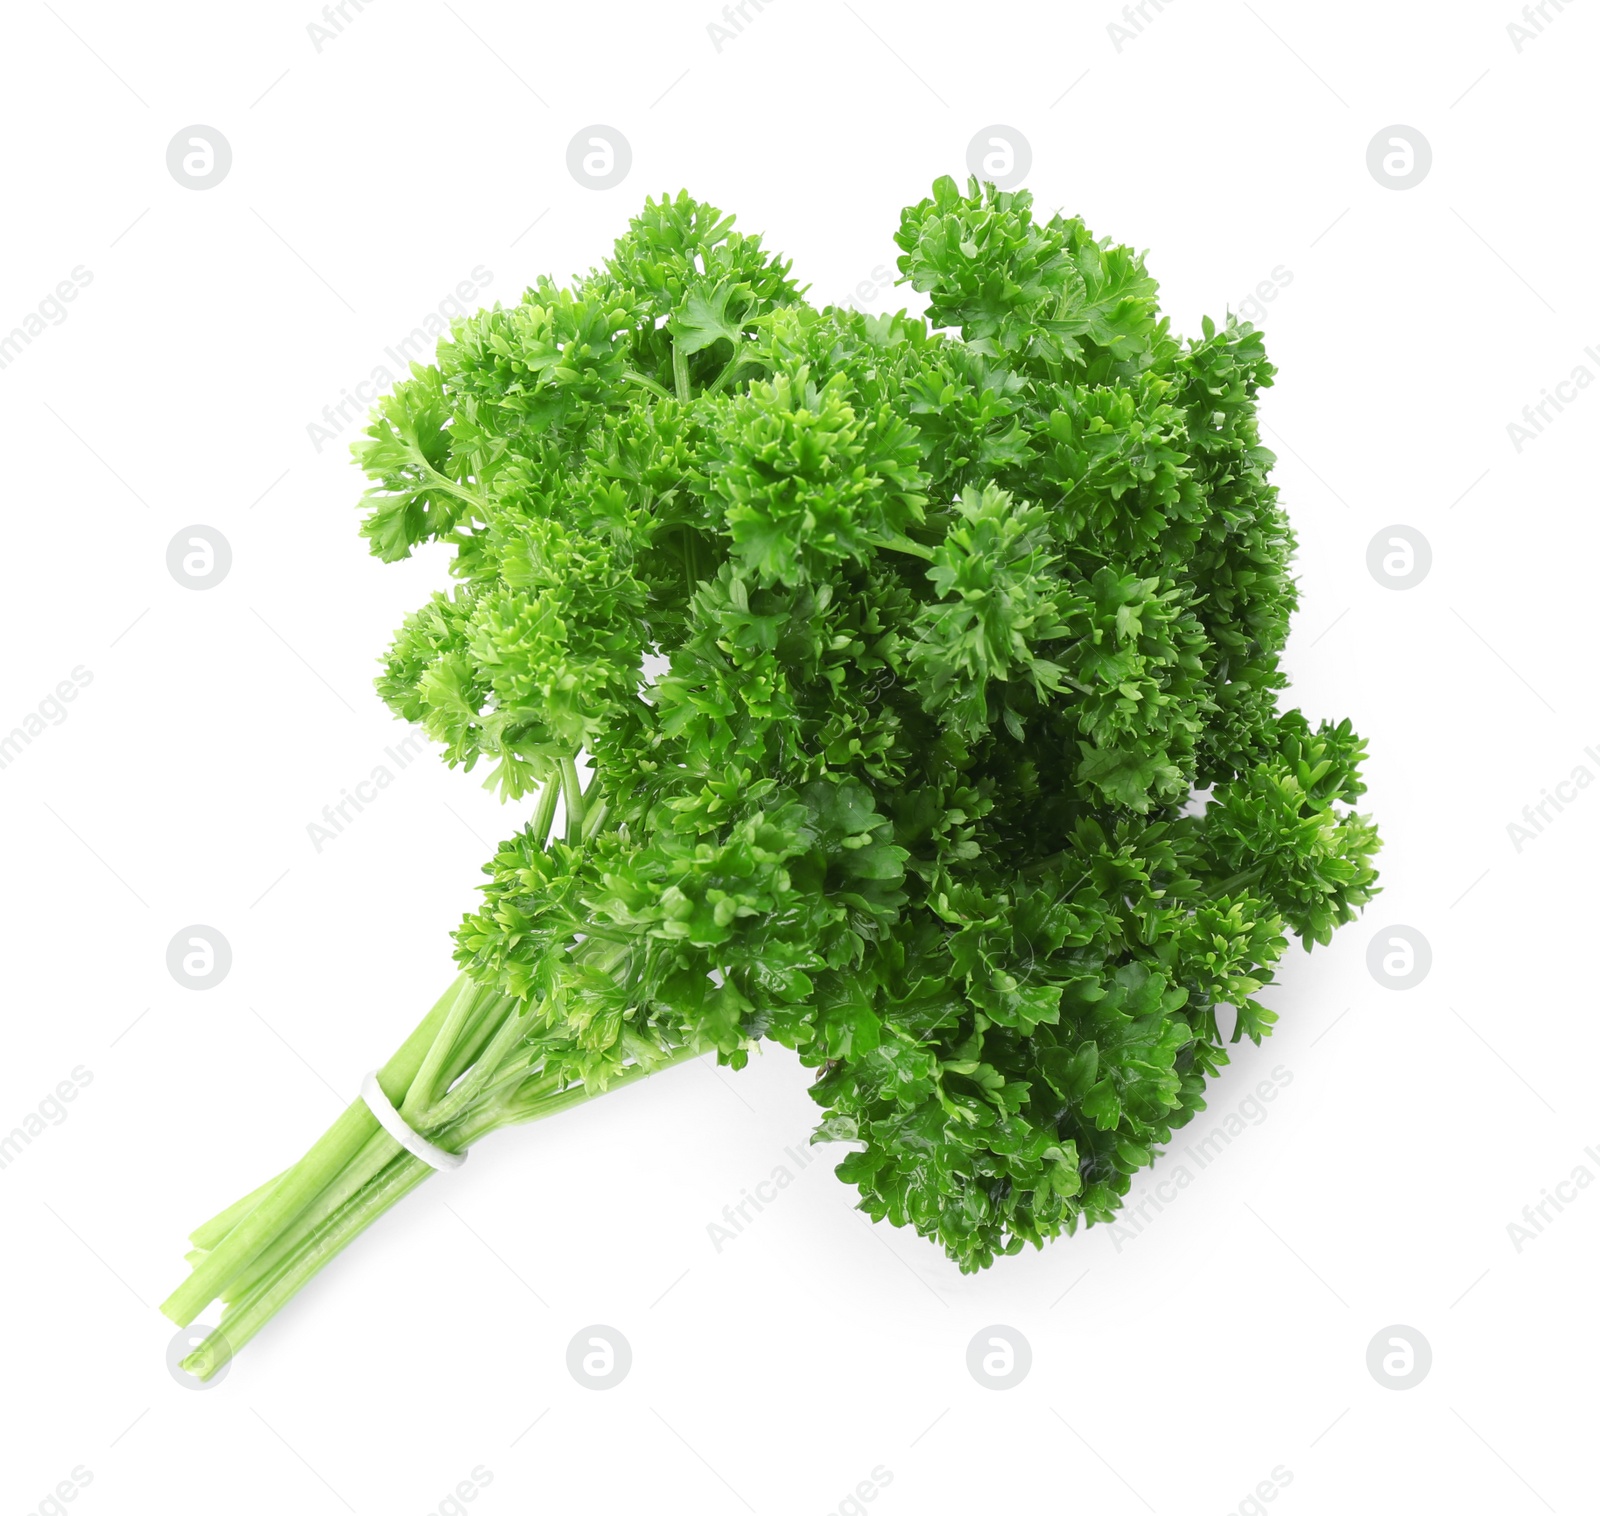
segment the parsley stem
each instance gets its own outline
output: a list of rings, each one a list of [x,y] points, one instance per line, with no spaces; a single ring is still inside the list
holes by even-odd
[[[715,380],[705,391],[706,396],[719,393],[731,380],[739,368],[761,362],[758,358],[739,349],[732,357]]]
[[[379,1178],[356,1194],[341,1211],[326,1220],[275,1269],[223,1313],[222,1322],[182,1364],[185,1370],[207,1380],[248,1341],[326,1264],[380,1216],[434,1172],[425,1163],[406,1153],[385,1169]]]
[[[561,793],[561,778],[559,772],[552,772],[545,781],[529,826],[529,832],[536,845],[542,848],[547,845],[557,802]]]
[[[238,1200],[192,1232],[189,1239],[198,1250],[210,1251],[267,1195],[284,1175],[280,1174]]]
[[[565,841],[570,845],[576,846],[582,841],[586,808],[585,799],[575,760],[571,758],[562,758],[558,764],[562,793],[566,809]]]
[[[410,450],[415,463],[423,472],[429,481],[425,487],[442,491],[453,495],[464,502],[476,506],[481,510],[487,509],[487,502],[480,493],[450,478],[434,467],[417,447],[413,446]]]
[[[367,1141],[356,1157],[292,1224],[224,1289],[220,1297],[226,1305],[242,1299],[258,1284],[273,1275],[304,1238],[309,1235],[335,1214],[385,1168],[402,1150],[388,1133],[380,1131]]]
[[[661,398],[669,400],[673,398],[673,394],[655,380],[637,371],[630,369],[623,369],[622,376],[624,380],[640,386]]]
[[[209,1378],[264,1327],[311,1278],[402,1198],[435,1172],[419,1159],[402,1151],[380,1130],[332,1180],[315,1205],[270,1244],[250,1271],[230,1283],[220,1324],[181,1365],[201,1379]],[[638,1061],[613,1078],[603,1091],[580,1084],[550,1087],[557,1076],[533,1077],[432,1136],[443,1145],[458,1151],[500,1127],[545,1118],[700,1055],[705,1050],[694,1044],[660,1051],[660,1060]]]
[[[160,1307],[178,1325],[187,1327],[244,1267],[251,1263],[285,1226],[292,1222],[381,1128],[363,1101],[355,1102],[342,1113],[300,1161],[278,1178],[265,1198],[198,1262],[192,1272]],[[378,1072],[379,1084],[391,1101],[403,1101],[419,1068],[431,1049],[467,977],[463,974],[451,985],[393,1057]]]
[[[440,1089],[442,1070],[460,1035],[477,1009],[483,992],[473,980],[463,976],[457,980],[456,991],[442,1027],[430,1047],[410,1085],[400,1109],[402,1118],[415,1128],[419,1114],[430,1107]]]
[[[673,371],[676,396],[680,403],[687,406],[692,398],[691,393],[687,354],[681,351],[674,340],[672,352]]]
[[[1227,895],[1240,886],[1256,882],[1264,874],[1266,865],[1262,862],[1235,874],[1213,887],[1218,896]]]

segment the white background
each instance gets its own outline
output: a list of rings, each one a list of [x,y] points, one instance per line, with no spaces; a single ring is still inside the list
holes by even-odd
[[[12,728],[80,665],[93,681],[0,775],[4,843],[2,1134],[80,1066],[93,1080],[0,1174],[0,1507],[49,1515],[62,1480],[82,1513],[433,1513],[479,1468],[472,1512],[933,1513],[1027,1509],[1223,1516],[1279,1471],[1274,1513],[1593,1511],[1596,1189],[1585,1189],[1518,1252],[1507,1226],[1600,1148],[1592,953],[1600,792],[1585,790],[1518,852],[1506,827],[1581,764],[1595,774],[1593,389],[1518,452],[1506,428],[1600,344],[1593,276],[1596,12],[1571,4],[1517,50],[1513,5],[1174,0],[1117,49],[1114,6],[775,0],[718,51],[712,0],[550,7],[475,0],[374,0],[317,50],[312,5],[14,3],[5,8],[3,334],[81,264],[93,281],[0,372],[5,528],[0,732]],[[518,821],[430,752],[318,854],[306,827],[403,737],[369,687],[392,628],[446,578],[438,554],[387,568],[364,553],[346,434],[316,451],[306,429],[478,265],[494,275],[477,304],[596,263],[647,193],[688,186],[788,253],[818,299],[842,299],[892,258],[896,217],[993,122],[1027,137],[1037,200],[1145,249],[1180,332],[1287,271],[1263,321],[1281,377],[1262,410],[1301,547],[1292,697],[1315,717],[1350,715],[1367,737],[1386,892],[1330,949],[1294,957],[1270,998],[1283,1020],[1260,1051],[1244,1044],[1194,1134],[1279,1068],[1290,1078],[1269,1108],[1136,1236],[1100,1229],[964,1279],[931,1245],[855,1214],[824,1153],[720,1253],[707,1225],[804,1143],[814,1111],[793,1057],[769,1049],[739,1076],[698,1064],[482,1147],[461,1174],[432,1181],[323,1274],[205,1394],[181,1389],[163,1364],[172,1329],[154,1307],[181,1278],[188,1230],[300,1153],[451,979],[450,938],[492,845]],[[634,167],[618,189],[585,190],[566,171],[568,140],[594,122],[627,136]],[[164,966],[168,940],[192,922],[226,935],[234,966],[218,988],[191,993]],[[568,1375],[566,1343],[591,1322],[627,1336],[633,1371],[603,1394]],[[199,522],[232,544],[229,577],[197,593],[167,572],[168,540]],[[167,142],[198,122],[232,144],[227,179],[198,193],[168,174]],[[1399,193],[1368,173],[1368,142],[1396,122],[1432,143],[1427,180]],[[968,1374],[967,1343],[992,1323],[1028,1338],[1032,1372],[1002,1393]],[[1396,923],[1432,944],[1427,979],[1398,993],[1368,973],[1368,943]],[[1399,1393],[1368,1373],[1368,1342],[1396,1323],[1432,1345],[1427,1379]],[[1368,542],[1396,523],[1427,538],[1432,572],[1402,592],[1368,572]],[[879,1469],[871,1507],[846,1502]]]

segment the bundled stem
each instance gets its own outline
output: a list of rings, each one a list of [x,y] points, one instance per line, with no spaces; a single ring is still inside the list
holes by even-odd
[[[433,1174],[432,1167],[403,1149],[359,1100],[348,1108],[298,1163],[195,1230],[195,1270],[161,1308],[179,1325],[188,1325],[213,1298],[225,1302],[221,1322],[182,1365],[202,1379],[209,1378],[320,1270],[395,1203]],[[463,976],[456,979],[378,1078],[408,1124],[446,1151],[460,1152],[493,1130],[554,1114],[603,1092],[547,1071],[527,1013],[518,1003]],[[604,1088],[613,1090],[699,1053],[699,1046],[641,1048],[633,1062]]]
[[[429,1165],[402,1148],[359,1099],[348,1107],[296,1164],[225,1209],[191,1233],[193,1271],[161,1307],[174,1322],[187,1327],[213,1299],[225,1303],[221,1321],[182,1365],[202,1379],[211,1377],[320,1270],[381,1215],[434,1172]],[[702,1052],[698,1043],[674,1047],[639,1041],[626,1068],[598,1087],[546,1067],[546,1047],[569,1028],[549,1029],[520,1002],[463,974],[457,977],[377,1076],[379,1085],[409,1127],[448,1152],[460,1152],[499,1127],[540,1119]],[[557,762],[535,809],[534,826],[541,840],[548,836],[558,800],[565,802],[567,840],[578,843],[603,801],[589,806],[573,759]],[[611,967],[616,951],[593,942],[588,953],[602,972]]]

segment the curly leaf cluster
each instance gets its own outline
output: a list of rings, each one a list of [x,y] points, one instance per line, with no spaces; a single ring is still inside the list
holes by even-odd
[[[458,957],[474,976],[524,1000],[548,1067],[595,1087],[664,1049],[705,1046],[739,1067],[758,1038],[773,1038],[815,1068],[820,1139],[853,1144],[838,1170],[869,1213],[936,1238],[964,1270],[1114,1214],[1134,1175],[1203,1106],[1206,1080],[1228,1061],[1217,1008],[1233,1007],[1235,1033],[1259,1042],[1276,1017],[1258,1000],[1289,937],[1320,944],[1374,894],[1377,833],[1355,810],[1364,745],[1351,729],[1278,709],[1294,547],[1256,424],[1256,396],[1274,377],[1257,330],[1231,319],[1187,343],[1172,335],[1141,257],[1061,217],[1036,221],[1028,194],[942,180],[900,219],[901,274],[928,299],[929,321],[810,306],[783,261],[685,193],[648,203],[599,270],[466,319],[382,404],[358,453],[373,482],[364,533],[385,561],[446,542],[456,580],[400,629],[379,682],[385,700],[509,798],[540,793],[533,820],[488,863],[484,903],[458,931]],[[569,800],[565,836],[548,840],[557,787]],[[585,794],[573,782],[580,756],[595,774]]]

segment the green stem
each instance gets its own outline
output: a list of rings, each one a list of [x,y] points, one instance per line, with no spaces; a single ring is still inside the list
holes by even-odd
[[[510,998],[494,992],[486,992],[479,995],[479,1005],[472,1018],[470,1026],[458,1037],[454,1053],[444,1066],[438,1087],[441,1097],[455,1086],[458,1080],[478,1063],[485,1049],[497,1035],[508,1013],[516,1004]]]
[[[562,791],[561,777],[558,770],[545,780],[530,824],[530,832],[539,847],[543,848],[547,845],[557,803]]]
[[[413,446],[411,452],[413,459],[430,481],[424,487],[448,493],[467,503],[478,507],[481,511],[487,509],[487,502],[481,494],[443,474],[432,465],[417,447]]]
[[[529,1102],[519,1099],[508,1102],[498,1126],[513,1125],[546,1118],[603,1094],[609,1094],[650,1077],[664,1070],[703,1055],[708,1049],[697,1045],[689,1045],[671,1051],[659,1061],[635,1063],[610,1080],[603,1090],[593,1090],[581,1084],[560,1088],[547,1095],[540,1095]],[[475,1133],[471,1139],[475,1141],[480,1133]]]
[[[691,401],[691,393],[687,354],[682,352],[674,340],[672,351],[672,357],[674,384],[678,401],[687,407]]]
[[[582,841],[586,806],[580,778],[573,758],[563,758],[557,764],[566,811],[565,839],[569,845],[576,845]]]
[[[204,1307],[222,1291],[237,1271],[253,1260],[266,1245],[306,1207],[356,1153],[378,1127],[363,1103],[348,1107],[269,1195],[203,1259],[160,1309],[181,1327],[190,1324]]]
[[[160,1308],[178,1326],[188,1326],[228,1283],[287,1227],[360,1151],[367,1140],[381,1129],[364,1102],[358,1100],[343,1112],[301,1160],[276,1181],[267,1195],[213,1248]],[[431,1048],[466,975],[461,975],[444,994],[392,1058],[378,1072],[378,1084],[392,1102],[404,1101],[415,1075]]]
[[[741,349],[735,353],[713,383],[704,391],[708,395],[718,394],[742,366],[757,364],[762,360],[753,355],[748,354]]]
[[[231,1205],[190,1234],[190,1240],[199,1250],[206,1251],[212,1249],[267,1195],[284,1175],[280,1174]]]
[[[625,368],[621,374],[624,381],[636,384],[664,399],[670,399],[674,398],[671,392],[655,380],[635,370]]]
[[[354,1160],[294,1221],[288,1228],[223,1290],[220,1297],[226,1303],[237,1301],[249,1293],[256,1284],[273,1275],[300,1243],[351,1200],[403,1150],[386,1131],[379,1131],[363,1147]]]
[[[1253,883],[1260,879],[1266,868],[1265,863],[1258,863],[1250,868],[1237,873],[1214,887],[1216,895],[1226,895],[1242,885]]]
[[[283,1239],[225,1309],[219,1325],[181,1365],[202,1380],[210,1377],[263,1328],[315,1274],[398,1201],[432,1175],[432,1168],[409,1154],[399,1153],[362,1179],[376,1156],[368,1152],[329,1188],[327,1213],[314,1222],[307,1218],[295,1239]],[[544,1118],[699,1055],[702,1048],[688,1046],[667,1051],[659,1061],[637,1062],[611,1081],[604,1092],[580,1084],[552,1088],[553,1075],[524,1080],[504,1096],[467,1111],[451,1126],[432,1133],[432,1140],[459,1151],[500,1127]]]
[[[529,1017],[519,1011],[513,1002],[506,1002],[511,1009],[497,1028],[493,1037],[474,1066],[425,1113],[424,1122],[429,1129],[445,1125],[457,1119],[477,1098],[493,1078],[513,1049],[529,1031]]]
[[[479,1007],[482,991],[476,983],[463,975],[456,982],[456,990],[442,1027],[432,1043],[412,1079],[399,1110],[403,1119],[414,1127],[418,1113],[431,1105],[438,1092],[444,1067],[454,1050],[458,1039]]]
[[[273,1317],[314,1275],[374,1221],[429,1176],[434,1170],[408,1153],[389,1166],[382,1175],[313,1233],[270,1275],[223,1312],[222,1322],[180,1366],[202,1380],[209,1379]]]

